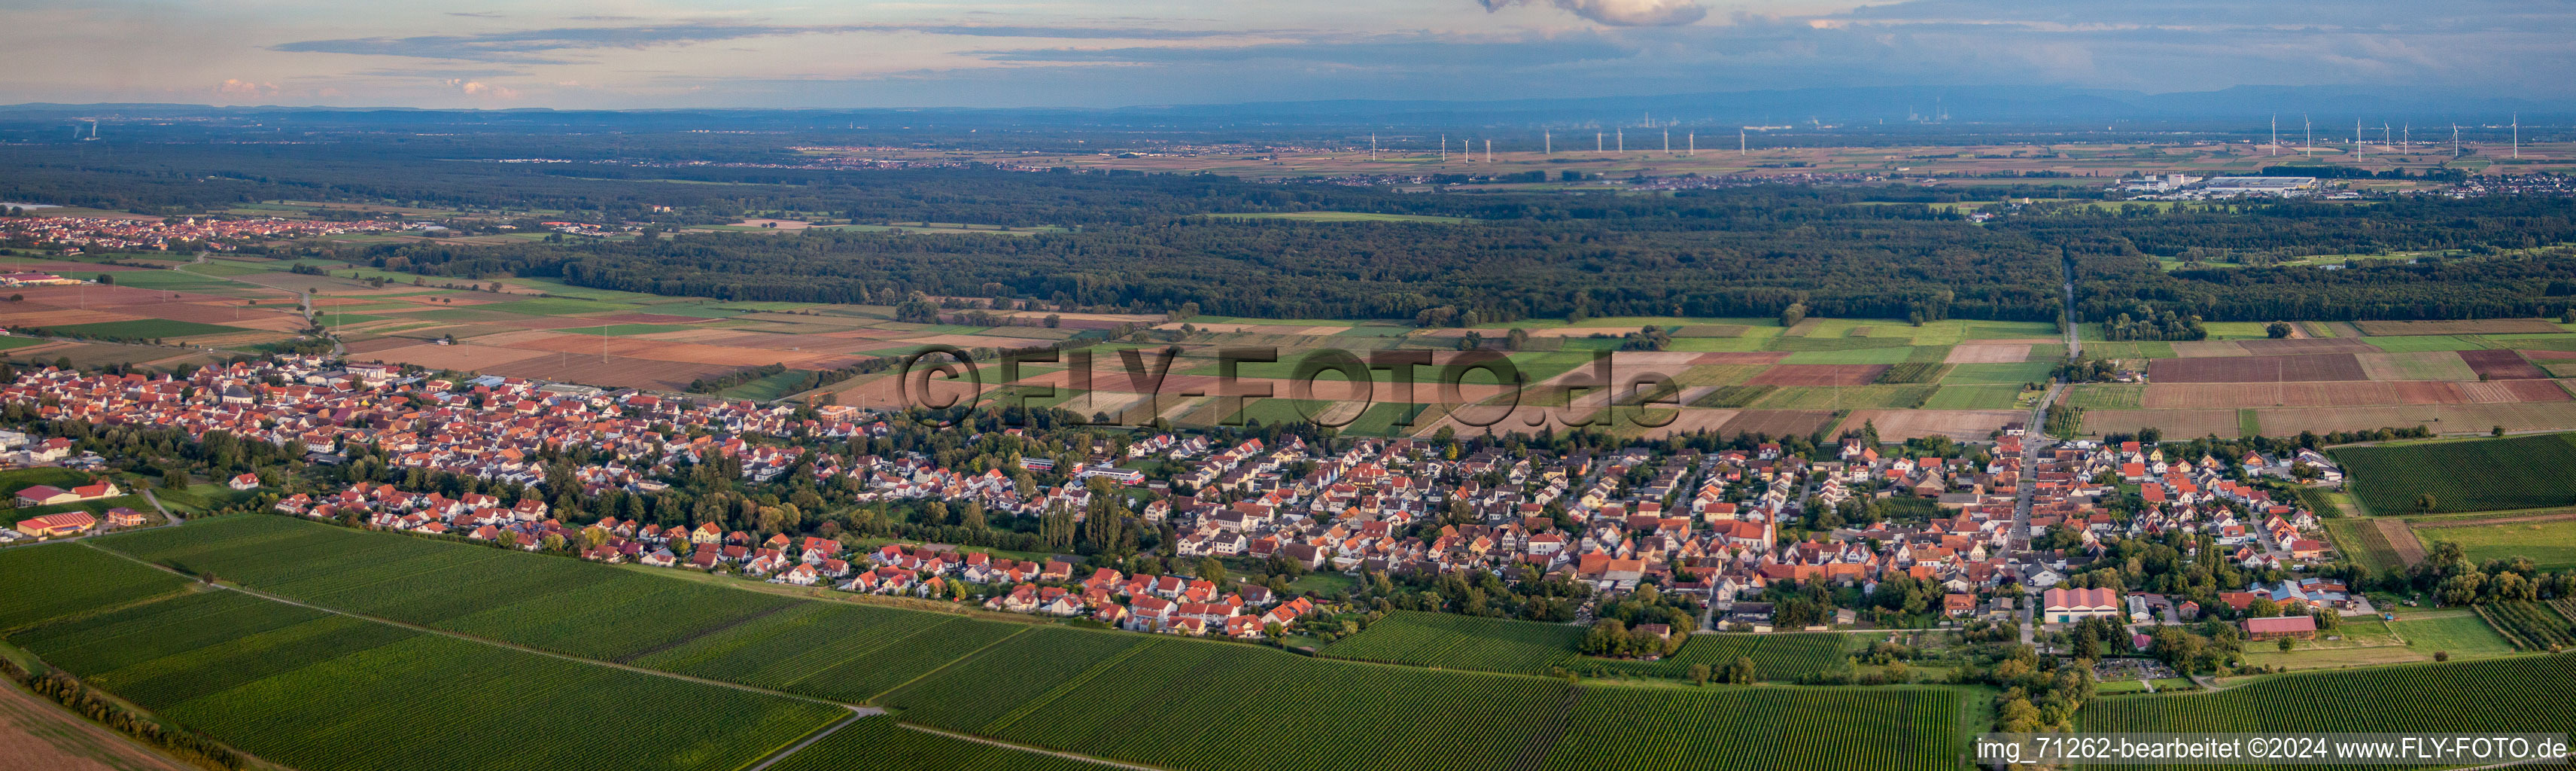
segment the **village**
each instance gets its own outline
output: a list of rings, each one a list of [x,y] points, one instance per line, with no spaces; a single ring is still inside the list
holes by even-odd
[[[923,453],[851,455],[852,440],[889,435],[897,417],[838,405],[815,408],[684,398],[492,377],[442,379],[389,367],[284,355],[172,375],[26,371],[0,397],[38,420],[215,432],[267,443],[321,467],[361,449],[381,453],[396,472],[441,471],[492,484],[462,495],[365,482],[321,493],[274,470],[229,479],[232,490],[277,490],[274,511],[388,529],[849,592],[971,602],[992,610],[1085,618],[1129,629],[1256,639],[1277,635],[1331,596],[1290,596],[1253,582],[1227,586],[1187,574],[1198,559],[1250,561],[1353,576],[1463,573],[1538,576],[1582,583],[1597,602],[1649,587],[1694,598],[1704,614],[1699,630],[1760,632],[1866,628],[1899,621],[1840,608],[1821,618],[1774,618],[1776,599],[1810,583],[1871,593],[1901,574],[1938,601],[1913,615],[1949,625],[1973,619],[2054,628],[2097,617],[2137,624],[2189,622],[2210,611],[2191,599],[2092,584],[2075,569],[2099,557],[2107,541],[2195,533],[2259,581],[2219,595],[2230,617],[2265,606],[2370,613],[2366,602],[2334,580],[2298,576],[2335,560],[2315,517],[2260,482],[2341,478],[2323,454],[2177,457],[2156,444],[2079,441],[2036,447],[2016,428],[1986,444],[1877,446],[1848,436],[1808,459],[1772,441],[1713,451],[1510,452],[1495,444],[1453,457],[1435,439],[1271,440],[1163,433],[1091,446],[1088,458],[1064,468],[1036,452],[979,473],[943,467]],[[1158,574],[1124,572],[1067,555],[1021,560],[933,542],[860,546],[852,535],[650,523],[613,511],[559,517],[542,496],[495,494],[557,483],[543,457],[555,450],[583,459],[570,475],[579,498],[666,491],[682,469],[724,459],[755,487],[803,473],[857,505],[973,504],[996,518],[1082,517],[1105,494],[1176,538],[1160,547],[1174,569]],[[68,439],[18,435],[10,465],[57,465],[78,460]],[[114,493],[49,488],[20,491],[22,506]],[[91,525],[66,519],[19,526],[27,536],[78,535]],[[2314,633],[2303,613],[2261,622],[2261,635]],[[1163,479],[1139,468],[1182,469]]]
[[[145,250],[196,249],[231,252],[245,244],[315,236],[379,232],[405,229],[404,223],[374,220],[334,221],[264,217],[237,218],[201,217],[162,218],[136,215],[115,217],[75,216],[33,216],[0,218],[0,241],[32,243],[76,255],[89,251],[112,252]]]

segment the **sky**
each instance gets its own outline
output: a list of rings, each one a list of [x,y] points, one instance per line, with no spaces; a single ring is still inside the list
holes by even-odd
[[[97,102],[465,108],[912,107],[1102,107],[1339,99],[1489,99],[1636,95],[1847,86],[2059,85],[2162,92],[2215,90],[2242,85],[2341,85],[2565,98],[2576,94],[2576,5],[2552,0],[2322,3],[2257,0],[1905,0],[1867,4],[1837,0],[1105,0],[803,3],[784,0],[489,2],[474,0],[15,0],[0,7],[0,102]]]

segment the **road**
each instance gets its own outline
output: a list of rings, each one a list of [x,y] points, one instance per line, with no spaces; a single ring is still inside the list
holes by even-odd
[[[2071,264],[2063,264],[2062,269],[2067,277],[2063,284],[2065,296],[2064,314],[2065,322],[2064,334],[2068,347],[2067,357],[2070,361],[2080,357],[2082,351],[2078,323],[2073,312],[2074,304],[2072,274],[2073,269]]]

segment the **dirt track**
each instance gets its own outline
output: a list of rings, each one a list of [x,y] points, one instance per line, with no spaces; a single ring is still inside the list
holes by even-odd
[[[12,685],[0,685],[0,768],[23,769],[58,769],[62,771],[186,771],[187,767],[153,753],[122,736],[78,718]]]

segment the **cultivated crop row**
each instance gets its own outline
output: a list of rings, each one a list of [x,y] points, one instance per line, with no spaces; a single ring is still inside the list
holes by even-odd
[[[1542,768],[1546,771],[1585,771],[1648,768],[1682,771],[1761,768],[1788,771],[1933,769],[1954,767],[1962,748],[1960,691],[1943,688],[1871,689],[1797,689],[1721,687],[1688,690],[1586,687],[1570,713]]]
[[[2517,647],[2526,650],[2559,650],[2576,644],[2576,635],[2572,635],[2569,622],[2546,606],[2531,601],[2509,601],[2477,606],[2479,614]]]
[[[740,766],[847,714],[838,707],[528,653],[265,600],[236,592],[214,591],[163,599],[20,631],[8,639],[98,687],[253,754],[306,771],[349,769],[673,769]],[[0,582],[0,590],[16,596],[34,592],[38,585]]]
[[[185,579],[74,543],[15,547],[0,552],[0,586],[25,587],[0,604],[0,630],[13,629],[101,607],[137,600],[177,591],[187,583]]]
[[[1326,646],[1320,653],[1329,657],[1430,667],[1538,674],[1572,661],[1586,630],[1578,626],[1397,610],[1374,623],[1361,633]]]

